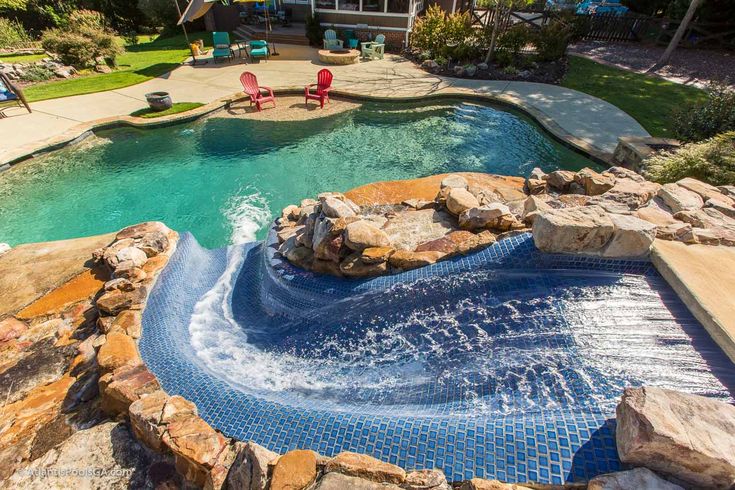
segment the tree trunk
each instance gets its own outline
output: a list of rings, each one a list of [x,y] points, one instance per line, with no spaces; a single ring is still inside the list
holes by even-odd
[[[493,23],[493,28],[491,36],[491,40],[487,55],[486,56],[484,62],[487,64],[491,58],[494,53],[496,43],[500,20],[501,0],[496,0],[496,4],[494,12]]]
[[[692,0],[687,11],[665,51],[661,57],[652,69],[656,69],[665,65],[668,63],[674,51],[679,44],[688,27],[689,24],[699,6],[702,4],[703,0]]]

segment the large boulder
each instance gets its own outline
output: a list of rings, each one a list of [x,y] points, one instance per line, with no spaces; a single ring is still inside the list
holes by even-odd
[[[270,490],[300,490],[308,488],[316,480],[317,474],[317,453],[309,450],[294,450],[286,453],[277,460],[274,468],[272,478],[269,486]]]
[[[325,216],[331,218],[341,218],[356,216],[355,206],[345,200],[341,200],[335,197],[327,197],[321,201],[322,211]]]
[[[480,204],[476,197],[466,189],[462,188],[452,188],[449,192],[446,201],[446,206],[449,211],[456,216],[460,215],[463,212],[471,208],[476,208],[480,206]]]
[[[611,239],[603,252],[603,256],[608,257],[639,257],[647,255],[656,236],[656,225],[630,215],[623,215],[611,214],[609,216],[615,226],[615,230]]]
[[[347,225],[344,231],[344,242],[347,247],[355,251],[360,252],[367,248],[376,247],[389,247],[391,244],[389,237],[386,233],[369,222],[364,220],[360,220]]]
[[[332,459],[326,464],[325,471],[327,473],[335,472],[350,476],[358,477],[378,482],[382,482],[402,485],[406,478],[406,472],[401,468],[395,465],[381,461],[377,459],[367,455],[350,452],[342,452]]]
[[[735,201],[729,197],[725,195],[716,187],[693,178],[688,177],[677,181],[678,185],[688,190],[697,194],[705,201],[712,199],[719,199],[731,205],[735,204]]]
[[[251,441],[242,445],[230,469],[227,479],[228,488],[242,490],[265,490],[268,482],[268,465],[279,457],[277,454]]]
[[[531,490],[531,488],[519,484],[505,483],[495,480],[489,480],[478,478],[474,478],[465,481],[460,488],[460,490]]]
[[[561,170],[557,170],[548,174],[546,180],[547,184],[552,188],[558,191],[564,192],[568,190],[571,183],[574,182],[575,173],[571,171]]]
[[[671,183],[664,184],[657,194],[669,208],[675,213],[682,211],[695,210],[702,208],[704,202],[700,195],[676,184]]]
[[[533,224],[533,236],[536,247],[545,252],[557,253],[562,252],[586,252],[590,253],[600,251],[613,235],[615,227],[609,216],[600,208],[596,206],[558,209],[548,211],[537,216]]]
[[[735,406],[705,397],[687,394],[656,387],[627,388],[616,410],[616,439],[619,456],[622,462],[649,468],[663,474],[669,475],[697,487],[724,489],[731,489],[735,484]]]
[[[344,259],[340,264],[340,272],[346,276],[351,277],[369,277],[383,275],[388,272],[387,257],[382,261],[371,261],[365,262],[362,258],[362,254],[358,252],[355,252]],[[375,247],[366,249],[367,250],[379,250]]]
[[[622,210],[635,210],[647,204],[661,190],[661,185],[656,183],[645,181],[639,181],[628,178],[617,178],[614,186],[602,195],[594,197],[592,201],[605,208],[611,210],[615,208]]]
[[[612,174],[601,174],[589,168],[584,168],[575,175],[575,182],[582,186],[586,195],[593,196],[602,194],[614,187],[616,179]]]
[[[349,476],[338,473],[328,473],[321,478],[314,490],[404,490],[396,485],[376,482],[356,477]]]
[[[468,185],[467,180],[463,176],[455,174],[450,174],[442,179],[440,186],[441,189],[448,188],[460,188],[467,189]]]
[[[467,209],[459,215],[459,222],[460,228],[469,230],[490,228],[502,230],[504,231],[513,227],[517,220],[508,207],[504,204],[495,202],[484,206]]]
[[[680,486],[667,481],[661,478],[653,472],[646,468],[636,468],[632,470],[611,473],[598,476],[592,479],[588,485],[587,490],[631,490],[635,489],[646,490],[684,490]]]
[[[447,255],[445,253],[437,251],[430,251],[418,252],[412,251],[398,250],[390,256],[389,261],[390,265],[398,269],[408,270],[433,264]]]

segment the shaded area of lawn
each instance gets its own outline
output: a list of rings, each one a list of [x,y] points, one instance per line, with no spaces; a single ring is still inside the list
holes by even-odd
[[[188,111],[200,107],[205,104],[194,102],[181,102],[179,103],[174,103],[171,108],[163,111],[156,112],[149,108],[141,109],[130,114],[133,116],[147,119],[161,117]]]
[[[137,44],[125,46],[126,52],[118,57],[118,69],[108,74],[87,73],[77,78],[46,82],[31,86],[24,90],[27,98],[31,102],[54,98],[98,92],[117,89],[137,84],[162,75],[177,67],[191,54],[183,35],[177,35]],[[211,42],[211,34],[205,33],[192,33],[190,39],[202,38]]]
[[[615,105],[635,118],[652,136],[673,137],[671,116],[674,109],[680,108],[691,102],[703,101],[706,97],[706,93],[698,88],[682,85],[646,75],[635,73],[604,65],[579,57],[569,56],[570,70],[562,81],[562,85],[597,97]]]

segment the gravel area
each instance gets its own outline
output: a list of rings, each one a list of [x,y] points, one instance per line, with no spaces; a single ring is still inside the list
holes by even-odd
[[[680,48],[675,51],[669,64],[653,72],[654,74],[677,83],[702,87],[715,80],[727,81],[730,86],[735,87],[735,52],[731,52],[715,50],[691,49]],[[661,46],[649,46],[638,43],[610,43],[598,41],[585,41],[570,47],[570,52],[583,55],[596,61],[613,65],[622,68],[641,73],[647,72],[658,60],[665,48]]]

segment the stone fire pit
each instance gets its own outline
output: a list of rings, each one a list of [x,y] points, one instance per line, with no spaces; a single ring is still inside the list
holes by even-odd
[[[319,59],[324,63],[336,65],[347,65],[356,63],[359,57],[360,53],[358,50],[350,49],[343,49],[331,50],[323,49],[318,51]]]

